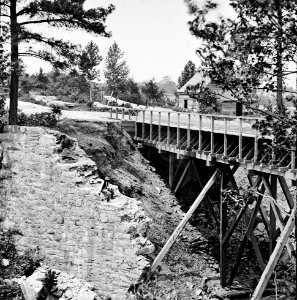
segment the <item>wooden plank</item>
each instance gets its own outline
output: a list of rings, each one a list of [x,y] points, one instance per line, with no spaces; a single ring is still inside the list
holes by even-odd
[[[164,257],[167,253],[176,240],[178,236],[181,232],[191,217],[194,212],[201,203],[209,189],[210,189],[215,182],[218,175],[219,175],[220,171],[221,170],[217,169],[216,170],[207,183],[194,202],[182,220],[174,231],[173,233],[164,246],[154,261],[151,267],[151,272],[154,272],[161,262]]]
[[[187,163],[187,164],[178,182],[174,191],[174,193],[176,193],[180,186],[183,180],[185,175],[188,170],[189,167],[191,163],[191,161],[190,159]]]
[[[295,204],[291,212],[291,214],[287,223],[276,244],[276,246],[273,251],[271,255],[267,265],[263,273],[262,274],[260,279],[251,299],[252,300],[260,300],[275,267],[282,253],[284,247],[293,229],[295,224],[296,204]]]

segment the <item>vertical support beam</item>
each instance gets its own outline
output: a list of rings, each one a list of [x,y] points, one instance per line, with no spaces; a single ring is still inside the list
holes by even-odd
[[[179,146],[180,136],[180,113],[177,113],[177,118],[178,116],[177,123],[177,140],[176,145]]]
[[[116,108],[116,119],[118,119],[118,108]]]
[[[170,153],[169,154],[169,187],[171,188],[173,187],[174,173],[174,155],[176,154]]]
[[[138,112],[136,109],[135,116],[135,137],[136,139],[138,134],[137,127],[137,122],[138,116]]]
[[[168,112],[168,119],[167,134],[167,145],[171,144],[170,143],[170,112]]]
[[[110,109],[110,119],[112,119],[112,106]]]
[[[227,139],[227,119],[225,116],[224,121],[224,157],[227,157],[227,144],[228,146]]]
[[[254,147],[254,163],[255,165],[258,159],[258,139],[259,141],[258,136],[258,132],[257,130],[255,134]]]
[[[202,115],[199,115],[199,143],[198,150],[201,151],[202,151]]]
[[[211,116],[211,147],[210,152],[213,153],[214,153],[214,116]]]
[[[188,117],[188,121],[187,136],[187,150],[189,150],[191,141],[191,136],[190,131],[191,133],[190,129],[191,123],[191,115],[189,112]]]
[[[122,109],[122,120],[123,120],[125,115],[125,111],[123,107]]]
[[[161,143],[161,111],[159,111],[159,115],[158,126],[158,142]]]
[[[220,233],[219,237],[220,243],[220,282],[222,287],[225,287],[227,284],[227,277],[226,262],[227,242],[224,243],[223,240],[227,230],[227,203],[223,201],[222,196],[222,192],[224,188],[224,180],[225,174],[226,173],[222,172],[220,183]]]
[[[273,211],[272,205],[270,204],[270,245],[270,252],[271,254],[275,246],[276,234],[276,217]],[[270,181],[272,197],[277,201],[277,176],[275,175],[271,175],[271,179]]]
[[[142,127],[142,138],[144,141],[145,133],[145,110],[143,110],[143,114]]]
[[[243,121],[241,117],[239,119],[239,153],[238,157],[240,161],[242,158],[242,144],[243,140],[242,135],[242,121]]]
[[[153,127],[152,122],[153,124],[153,112],[151,109],[150,114],[150,141],[152,141],[152,137]]]
[[[131,119],[131,110],[130,109],[128,110],[129,122]]]

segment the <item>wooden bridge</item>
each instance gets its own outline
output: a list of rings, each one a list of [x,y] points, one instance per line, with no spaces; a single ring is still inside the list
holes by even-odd
[[[168,164],[168,184],[175,194],[190,181],[200,186],[200,192],[182,222],[176,229],[152,265],[152,271],[156,268],[197,207],[203,204],[207,207],[213,223],[217,227],[218,237],[220,244],[220,277],[222,286],[231,285],[236,275],[247,244],[251,244],[254,250],[262,276],[252,299],[260,299],[268,280],[284,246],[286,246],[290,259],[296,259],[295,250],[288,237],[294,226],[294,213],[296,206],[290,191],[288,183],[296,185],[296,165],[295,150],[276,156],[268,146],[272,142],[272,138],[268,136],[263,136],[253,128],[254,123],[262,118],[228,116],[224,115],[208,115],[167,111],[155,111],[145,110],[139,111],[120,108],[111,108],[109,117],[121,120],[123,125],[130,127],[130,132],[140,148],[157,149],[161,159],[165,159]],[[251,187],[257,194],[256,201],[246,201],[235,216],[228,215],[228,204],[222,196],[222,191],[227,188],[237,190],[238,188],[234,174],[239,167],[245,167],[248,181]],[[262,223],[269,238],[270,257],[269,261],[264,261],[257,237],[254,232],[259,223]],[[228,254],[227,249],[230,241],[239,224],[246,228],[236,256],[233,260],[227,259]],[[283,211],[283,206],[278,205],[278,188],[282,191],[286,202],[287,212]],[[220,185],[219,194],[211,193],[211,188],[216,185]]]

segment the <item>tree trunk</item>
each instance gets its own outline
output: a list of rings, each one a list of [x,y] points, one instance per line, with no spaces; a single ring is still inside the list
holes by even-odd
[[[17,118],[18,96],[18,87],[19,83],[18,72],[18,67],[19,63],[18,58],[18,27],[16,11],[16,0],[10,0],[10,16],[11,20],[10,24],[11,38],[11,75],[10,92],[10,96],[9,119],[9,125],[17,125]]]
[[[91,79],[89,83],[90,85],[90,98],[89,100],[92,104],[92,82]]]
[[[283,68],[282,57],[283,47],[282,43],[283,29],[283,20],[281,2],[280,0],[278,2],[278,10],[277,12],[278,24],[277,43],[276,47],[277,51],[277,59],[276,63],[277,73],[277,108],[280,112],[284,109],[283,100]]]

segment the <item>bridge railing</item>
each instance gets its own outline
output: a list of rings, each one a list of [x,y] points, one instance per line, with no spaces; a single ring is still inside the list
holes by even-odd
[[[231,135],[238,139],[238,160],[243,159],[243,137],[253,138],[254,142],[253,149],[253,162],[259,162],[259,144],[260,140],[271,140],[273,137],[262,136],[253,126],[258,120],[264,120],[264,117],[235,116],[212,114],[203,114],[183,112],[178,112],[167,110],[133,109],[118,107],[111,107],[110,112],[110,118],[114,118],[120,120],[124,120],[135,121],[135,136],[139,135],[136,131],[141,130],[142,139],[144,139],[146,127],[149,126],[149,139],[152,139],[153,126],[158,126],[158,141],[161,142],[161,132],[162,128],[167,127],[167,142],[170,142],[170,134],[172,134],[172,128],[176,128],[176,144],[178,145],[181,139],[181,131],[186,131],[186,144],[189,149],[191,141],[191,131],[199,131],[198,151],[201,151],[202,143],[202,132],[210,132],[210,153],[214,153],[215,143],[215,135],[219,133],[223,135],[223,154],[227,157],[228,145],[228,139]],[[290,155],[290,169],[295,170],[296,164],[296,154],[294,149],[285,157],[287,161]],[[137,124],[142,124],[139,130]]]

